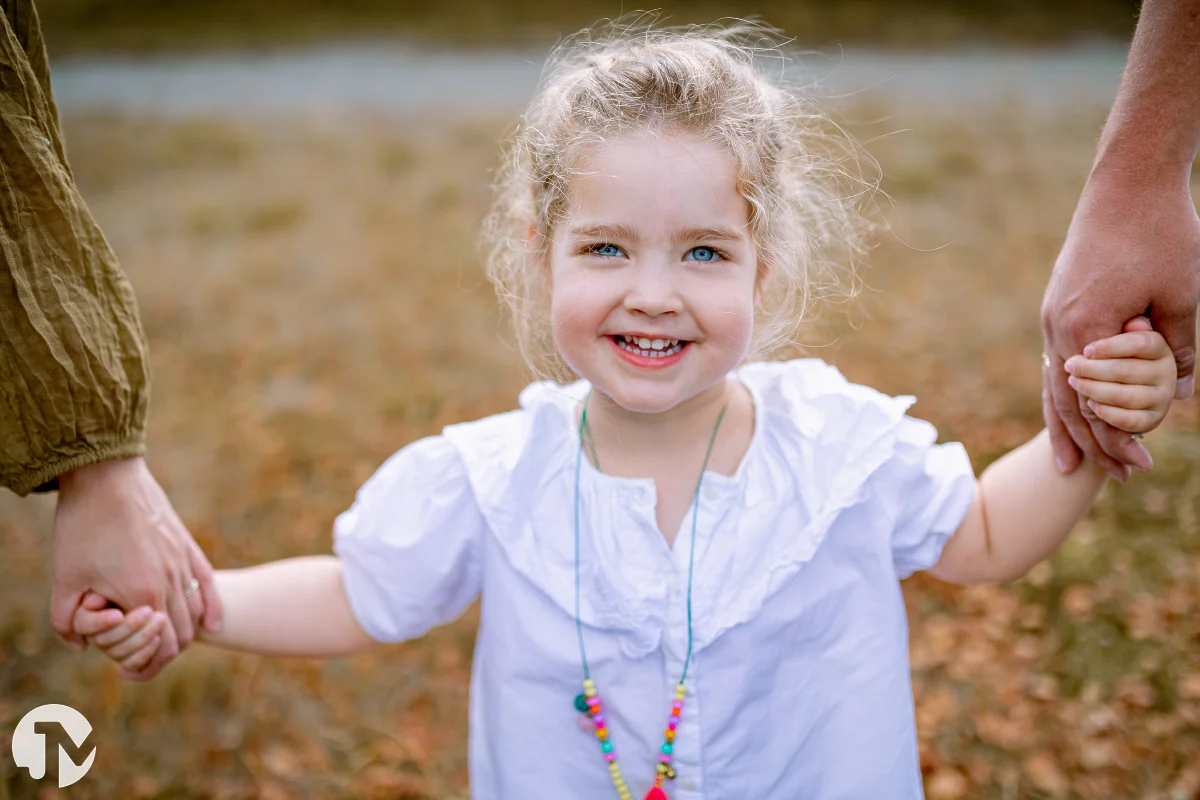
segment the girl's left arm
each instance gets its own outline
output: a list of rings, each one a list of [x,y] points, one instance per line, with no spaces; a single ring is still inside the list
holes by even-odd
[[[992,464],[979,479],[975,499],[960,527],[947,543],[937,564],[928,571],[940,579],[959,584],[995,583],[1015,580],[1053,553],[1089,509],[1108,476],[1089,461],[1068,476],[1059,473],[1048,435],[1044,430],[1033,439]],[[1073,385],[1100,418],[1130,433],[1142,433],[1156,428],[1165,416],[1175,389],[1176,373],[1172,354],[1161,335],[1131,321],[1126,333],[1087,346],[1084,356],[1076,356],[1067,363]]]

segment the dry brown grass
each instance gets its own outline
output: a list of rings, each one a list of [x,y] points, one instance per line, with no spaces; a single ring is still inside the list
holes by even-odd
[[[401,126],[383,120],[163,121],[97,117],[69,120],[68,139],[80,184],[136,286],[153,355],[152,465],[213,562],[226,567],[330,549],[330,523],[365,477],[394,449],[445,424],[511,408],[524,380],[503,331],[473,243],[501,122],[428,120]],[[1008,587],[961,590],[918,577],[906,585],[913,626],[913,663],[923,761],[930,798],[1191,798],[1200,786],[1200,451],[1196,402],[1179,407],[1150,444],[1160,467],[1151,475],[1111,489],[1061,553],[1026,579]],[[0,797],[313,797],[466,798],[466,697],[475,622],[474,614],[425,638],[364,657],[323,663],[262,659],[194,648],[152,684],[124,684],[97,654],[71,655],[48,628],[45,565],[50,500],[20,501],[0,496],[0,750]],[[882,239],[864,276],[871,288],[849,309],[834,309],[809,334],[810,351],[836,363],[854,380],[921,397],[915,411],[969,446],[979,468],[1036,431],[1040,424],[1037,310],[1043,286],[1087,166],[1099,118],[1033,120],[1013,108],[976,118],[904,120],[917,130],[875,143],[895,205],[884,208],[895,233]],[[69,702],[94,723],[97,764],[82,782],[59,794],[12,773],[6,738],[23,712],[42,702]],[[861,126],[864,137],[899,125]]]

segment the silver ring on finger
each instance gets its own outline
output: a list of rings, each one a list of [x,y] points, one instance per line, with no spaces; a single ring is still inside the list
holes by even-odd
[[[1050,359],[1048,355],[1044,352],[1041,354],[1042,364],[1044,368],[1050,368]]]
[[[1131,439],[1136,441],[1144,439],[1144,433],[1131,433]]]
[[[198,591],[200,584],[198,580],[194,577],[190,579],[190,580],[184,590],[183,594],[185,598],[189,598]]]

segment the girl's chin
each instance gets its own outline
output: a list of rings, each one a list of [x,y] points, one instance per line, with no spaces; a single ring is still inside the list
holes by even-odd
[[[592,381],[597,391],[624,411],[649,415],[666,413],[709,389],[723,381],[723,375],[710,385],[703,386],[685,385],[675,382],[667,382],[656,385],[638,385],[634,382],[618,380],[603,384]]]

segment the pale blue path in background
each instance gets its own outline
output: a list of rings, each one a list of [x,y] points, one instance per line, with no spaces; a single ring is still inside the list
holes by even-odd
[[[403,116],[432,112],[513,112],[526,102],[537,82],[544,51],[424,50],[404,44],[375,42],[266,53],[224,53],[181,57],[119,58],[102,57],[55,63],[52,82],[60,105],[68,112],[102,111],[154,115],[247,115],[302,112],[334,115],[357,111]],[[1112,102],[1127,53],[1123,44],[1096,42],[1039,50],[984,47],[927,53],[869,50],[824,51],[803,57],[797,65],[803,75],[816,79],[821,94],[853,95],[931,112],[953,112],[1017,101],[1030,110],[1052,113],[1109,106]]]

